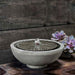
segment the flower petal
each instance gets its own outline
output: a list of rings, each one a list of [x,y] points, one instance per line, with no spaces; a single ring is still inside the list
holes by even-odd
[[[75,40],[73,40],[72,43],[73,46],[75,46]]]
[[[51,35],[54,37],[56,37],[54,33]]]
[[[69,53],[73,53],[73,49],[72,51],[70,48]]]
[[[72,49],[75,50],[75,47]]]
[[[55,38],[51,38],[51,40],[53,40],[57,41],[58,39]]]
[[[61,29],[60,34],[65,34],[63,30],[62,31]]]
[[[70,49],[70,47],[68,45],[64,48],[66,49]]]
[[[59,31],[56,31],[55,34],[59,34]]]
[[[58,41],[61,43],[65,45],[66,45],[66,43],[63,39],[63,41]]]
[[[75,39],[74,38],[74,36],[72,34],[70,37],[69,35],[69,40]]]

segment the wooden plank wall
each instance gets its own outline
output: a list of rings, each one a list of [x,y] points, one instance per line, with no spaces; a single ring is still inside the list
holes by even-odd
[[[57,30],[63,30],[69,35],[73,34],[75,37],[75,23],[74,25],[75,21],[75,0],[0,0],[0,61],[1,65],[3,63],[11,62],[15,60],[15,59],[12,54],[10,48],[10,44],[14,41],[22,39],[35,38],[39,38],[50,39],[51,35],[51,33],[55,32]],[[46,27],[47,26],[49,27]],[[36,28],[33,28],[34,27]],[[26,29],[27,28],[29,29]]]
[[[49,25],[64,24],[71,23],[75,23],[75,0],[0,0],[0,30],[14,29],[21,28],[37,27],[40,27],[44,25]]]
[[[36,28],[26,29],[14,30],[4,31],[0,32],[0,63],[3,64],[1,63],[13,62],[15,59],[12,54],[11,52],[10,45],[13,41],[24,39],[37,38],[39,38],[50,39],[51,35],[51,33],[55,32],[56,30],[61,31],[59,30],[63,30],[69,35],[73,34],[75,37],[75,24],[71,24],[73,25],[67,25],[57,26],[43,27]]]

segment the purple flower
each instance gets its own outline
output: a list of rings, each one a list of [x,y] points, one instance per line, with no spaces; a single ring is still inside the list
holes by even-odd
[[[74,52],[72,51],[75,50],[75,39],[73,35],[72,35],[68,37],[67,38],[65,49],[68,49],[70,53]]]
[[[63,30],[59,31],[61,32],[57,31],[56,32],[52,34],[52,36],[51,40],[55,40],[60,42],[60,43],[64,44],[65,48],[64,46],[64,52],[65,50],[69,52],[69,53],[73,53],[74,50],[75,52],[75,39],[73,35],[69,36],[67,36]]]
[[[66,35],[63,30],[59,31],[61,32],[57,31],[54,33],[52,35],[53,38],[50,39],[55,40],[63,40],[64,39]]]
[[[71,45],[74,46],[75,46],[75,39],[73,35],[72,35],[68,37],[67,36],[67,40],[66,43],[71,46]]]

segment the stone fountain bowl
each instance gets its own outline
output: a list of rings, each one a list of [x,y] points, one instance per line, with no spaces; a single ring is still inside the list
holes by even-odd
[[[40,50],[33,49],[36,47],[34,47],[34,43],[35,39],[26,39],[24,40],[19,40],[12,43],[11,44],[10,46],[13,54],[18,60],[24,64],[25,64],[30,68],[42,68],[55,61],[60,57],[63,51],[64,45],[58,42],[46,39],[40,39],[40,40],[42,44],[41,48],[40,49]]]

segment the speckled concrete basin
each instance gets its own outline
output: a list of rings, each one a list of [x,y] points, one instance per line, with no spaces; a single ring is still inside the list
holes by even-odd
[[[21,49],[21,46],[20,48],[15,45],[23,42],[32,41],[33,40],[34,42],[35,39],[26,39],[24,40],[19,40],[12,43],[11,44],[10,46],[13,54],[18,60],[24,64],[26,64],[28,67],[33,68],[42,68],[51,63],[55,61],[59,58],[63,51],[64,45],[58,42],[46,39],[40,39],[40,41],[45,41],[52,42],[59,45],[59,46],[53,49],[48,50],[50,49],[46,50],[39,50],[41,51],[35,50],[25,50]],[[18,46],[19,46],[19,45],[18,44]]]

